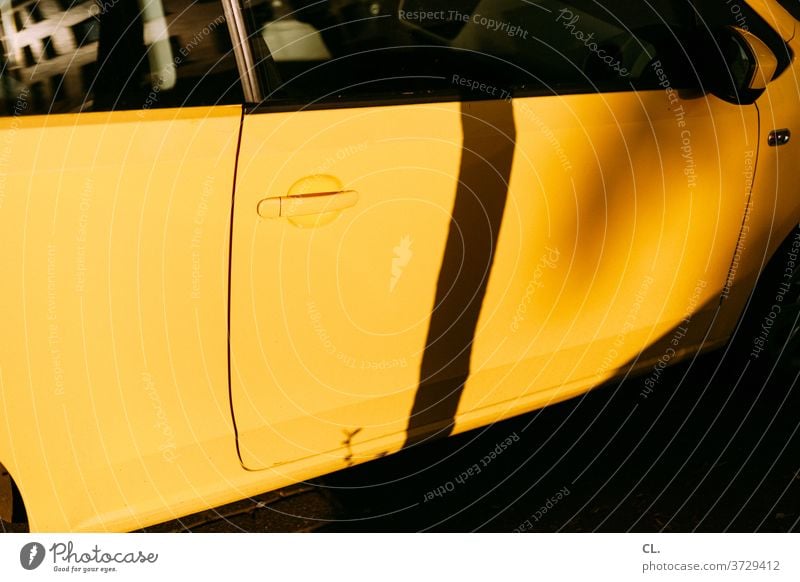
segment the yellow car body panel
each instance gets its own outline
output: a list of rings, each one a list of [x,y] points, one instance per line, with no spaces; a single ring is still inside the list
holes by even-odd
[[[237,467],[227,393],[227,295],[230,207],[241,107],[230,107],[9,118],[0,120],[0,143],[5,144],[0,227],[3,332],[0,336],[0,399],[3,421],[0,426],[0,456],[20,486],[33,530],[131,529],[169,516],[189,491],[203,491],[203,473],[220,480],[224,466]],[[192,454],[201,442],[203,454]]]
[[[126,531],[158,523],[385,455],[439,431],[460,432],[581,394],[624,371],[642,374],[727,341],[761,267],[800,218],[795,186],[799,144],[766,148],[771,129],[798,126],[800,85],[793,64],[754,105],[736,106],[708,96],[646,91],[292,112],[243,111],[237,106],[0,118],[0,314],[0,459],[21,489],[33,531]],[[453,270],[454,213],[482,225],[481,203],[487,211],[492,253],[468,246]],[[749,3],[798,51],[794,20],[773,2],[755,0]],[[348,192],[343,209],[316,217],[304,215],[291,196],[332,195]],[[449,288],[452,272],[467,272],[478,303]],[[461,307],[470,312],[474,329],[451,331],[447,324]],[[507,184],[502,205],[475,186]],[[486,159],[506,168],[495,177],[482,170]],[[274,199],[280,211],[258,213],[262,201]],[[428,346],[431,329],[440,330],[439,345]]]

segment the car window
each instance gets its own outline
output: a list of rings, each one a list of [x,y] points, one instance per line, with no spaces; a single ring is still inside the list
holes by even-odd
[[[0,74],[0,105],[6,115],[37,114],[204,105],[242,101],[242,93],[221,1],[158,0],[0,0],[0,34],[3,52]]]
[[[270,97],[310,101],[356,96],[408,95],[447,90],[478,98],[496,96],[508,88],[564,92],[592,92],[657,86],[658,79],[650,65],[659,58],[680,54],[683,37],[696,22],[690,4],[682,0],[645,2],[578,0],[563,1],[477,0],[395,0],[381,3],[358,0],[250,0],[246,5],[255,44],[260,45],[270,85]]]

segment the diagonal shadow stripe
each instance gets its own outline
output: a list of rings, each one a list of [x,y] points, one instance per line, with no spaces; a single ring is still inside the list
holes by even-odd
[[[456,413],[469,372],[473,342],[493,263],[501,224],[508,196],[508,187],[515,147],[516,134],[512,101],[474,101],[462,103],[461,120],[463,131],[463,148],[459,179],[446,246],[437,286],[436,297],[420,371],[420,379],[407,428],[406,447],[429,438],[446,436],[452,433]]]

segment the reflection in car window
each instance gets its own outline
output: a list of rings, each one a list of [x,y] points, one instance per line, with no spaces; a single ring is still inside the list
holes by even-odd
[[[0,106],[6,115],[37,114],[126,109],[139,109],[241,102],[242,98],[235,61],[220,1],[161,0],[0,0],[0,36],[2,40],[2,60],[0,72]]]
[[[390,0],[381,2],[358,0],[250,0],[246,5],[254,40],[261,45],[271,82],[270,96],[307,102],[353,96],[395,95],[444,90],[464,92],[464,87],[474,85],[459,80],[480,81],[490,88],[537,89],[562,92],[589,92],[657,86],[657,80],[649,64],[662,57],[680,54],[683,36],[694,24],[694,12],[685,0],[636,3],[620,0],[600,3],[590,0],[520,2],[516,0]]]

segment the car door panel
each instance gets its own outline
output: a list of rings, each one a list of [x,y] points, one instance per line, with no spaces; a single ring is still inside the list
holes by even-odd
[[[342,448],[353,432],[362,440],[404,431],[417,383],[458,181],[461,145],[459,104],[433,104],[390,108],[366,108],[247,115],[244,122],[236,192],[231,283],[231,349],[233,405],[242,459],[247,468],[261,468]],[[360,195],[358,205],[342,212],[333,223],[307,228],[285,219],[261,219],[255,210],[262,199],[285,196],[299,180],[313,175],[329,175]]]

